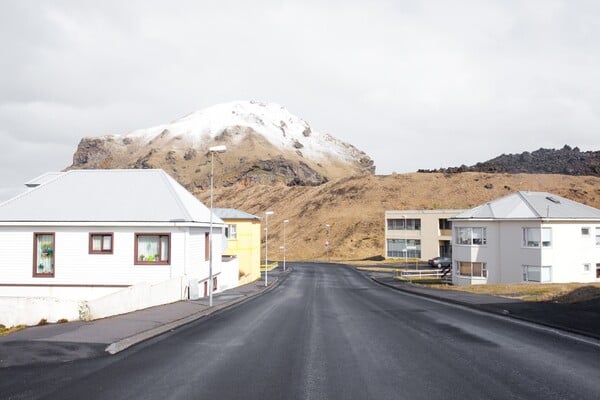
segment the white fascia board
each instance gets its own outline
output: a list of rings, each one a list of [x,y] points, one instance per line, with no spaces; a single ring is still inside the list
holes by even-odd
[[[203,227],[207,228],[211,225],[209,223],[185,222],[145,222],[99,221],[84,221],[80,222],[74,221],[65,222],[47,221],[0,221],[0,226],[64,226],[68,227],[93,226],[109,226],[113,227],[117,226],[130,227]],[[226,227],[226,224],[217,223],[213,223],[213,227]]]

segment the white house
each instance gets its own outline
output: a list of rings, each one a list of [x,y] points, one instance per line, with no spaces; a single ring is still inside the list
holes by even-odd
[[[207,293],[209,273],[209,232],[210,210],[163,170],[76,170],[55,174],[47,174],[26,184],[32,188],[0,205],[0,316],[8,298],[43,298],[58,302],[75,302],[94,318],[173,301]],[[222,233],[225,227],[222,220],[213,216],[213,279],[215,292],[237,284],[237,260],[230,265],[220,259],[225,244]],[[103,298],[112,310],[93,310],[93,304],[100,304]],[[233,276],[234,281],[223,280],[223,276]]]
[[[591,282],[600,281],[600,210],[545,192],[517,192],[459,214],[452,218],[453,230],[453,283],[458,285],[496,283],[533,282]]]

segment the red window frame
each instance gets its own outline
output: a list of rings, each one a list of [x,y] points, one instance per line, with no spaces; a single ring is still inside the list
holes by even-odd
[[[89,235],[89,254],[113,254],[114,248],[114,232],[90,232]],[[101,244],[102,250],[93,250],[93,236],[102,236]],[[103,249],[104,243],[104,237],[110,236],[111,240],[111,245],[109,250]]]
[[[151,232],[150,233],[144,232],[136,232],[134,235],[134,265],[170,265],[171,258],[172,252],[171,237],[171,233],[167,233],[161,232],[157,233]],[[140,260],[138,256],[138,244],[140,236],[159,236],[159,247],[158,254],[162,254],[162,237],[167,237],[168,249],[168,253],[167,260],[154,261]]]
[[[34,232],[33,237],[33,277],[39,277],[52,278],[55,276],[56,266],[56,241],[55,232]],[[38,237],[42,235],[47,235],[52,236],[52,268],[52,272],[46,273],[38,272],[38,255],[37,257],[38,249],[37,247]]]

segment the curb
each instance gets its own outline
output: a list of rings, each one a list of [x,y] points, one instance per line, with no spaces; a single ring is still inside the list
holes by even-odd
[[[547,322],[512,314],[507,310],[501,310],[461,301],[455,299],[437,296],[433,294],[419,292],[382,282],[375,278],[369,276],[370,279],[376,283],[396,290],[427,298],[454,304],[495,315],[536,324],[546,327],[595,339],[600,341],[600,335],[592,332],[583,331],[565,326],[553,324]]]
[[[105,352],[113,355],[123,351],[135,345],[195,321],[196,320],[239,305],[259,295],[267,293],[277,287],[283,280],[277,277],[269,286],[249,295],[218,305],[212,307],[188,316],[133,335],[112,343],[105,348]]]

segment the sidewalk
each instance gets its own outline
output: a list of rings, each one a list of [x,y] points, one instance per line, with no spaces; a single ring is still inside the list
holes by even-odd
[[[600,300],[594,300],[586,302],[571,304],[564,304],[548,302],[529,302],[489,295],[482,295],[450,290],[436,289],[395,280],[390,273],[366,273],[371,279],[383,285],[399,290],[442,301],[465,306],[483,311],[531,322],[542,325],[578,334],[600,339]]]
[[[208,307],[208,298],[184,301],[153,307],[107,318],[86,322],[80,321],[31,327],[5,336],[0,336],[0,368],[32,364],[62,362],[117,353],[139,343],[216,312],[240,303],[273,289],[281,282],[282,272],[276,270],[269,273],[269,285],[265,288],[263,279],[213,295],[213,307]]]

